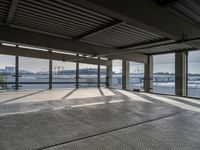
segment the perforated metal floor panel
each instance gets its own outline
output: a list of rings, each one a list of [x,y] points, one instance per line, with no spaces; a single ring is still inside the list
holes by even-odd
[[[129,150],[133,149],[144,150],[150,149],[155,150],[165,149],[186,150],[190,149],[195,150],[200,149],[200,113],[188,111],[172,106],[160,103],[149,103],[134,101],[130,101],[128,97],[119,94],[112,97],[106,97],[86,99],[85,102],[83,99],[74,101],[54,103],[59,106],[66,104],[68,106],[58,109],[53,109],[51,103],[46,107],[46,103],[41,107],[48,108],[43,110],[29,113],[6,115],[0,115],[0,150],[38,150],[40,149],[55,150]],[[89,103],[106,102],[99,105],[83,106],[79,105],[81,104]],[[112,103],[108,102],[113,99],[125,100],[118,103]],[[69,107],[71,103],[81,106],[81,107]]]
[[[181,113],[183,114],[176,115],[162,119],[134,126],[111,132],[106,134],[69,143],[54,147],[49,148],[48,150],[64,150],[62,149],[71,150],[91,150],[95,149],[100,150],[127,150],[131,149],[138,150],[196,150],[200,149],[200,142],[199,138],[200,138],[199,128],[200,118],[195,124],[191,122],[194,122],[193,118],[187,118],[187,117],[200,114],[196,113],[185,113]],[[187,120],[188,124],[186,124],[181,120]],[[190,129],[191,125],[193,129],[197,129],[197,131]],[[178,126],[182,124],[182,127]]]

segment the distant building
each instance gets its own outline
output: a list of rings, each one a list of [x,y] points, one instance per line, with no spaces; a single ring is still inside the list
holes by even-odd
[[[5,70],[5,72],[11,74],[15,73],[15,67],[7,67],[6,65]]]

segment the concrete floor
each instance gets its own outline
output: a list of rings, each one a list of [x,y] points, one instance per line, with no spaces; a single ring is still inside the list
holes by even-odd
[[[102,88],[85,88],[81,89],[65,89],[43,90],[30,90],[7,92],[0,92],[0,150],[33,150],[37,149],[58,150],[74,150],[78,149],[83,150],[130,150],[135,149],[141,150],[146,149],[159,150],[163,149],[186,150],[195,150],[200,149],[200,100],[188,98],[142,93],[136,93],[127,91]]]

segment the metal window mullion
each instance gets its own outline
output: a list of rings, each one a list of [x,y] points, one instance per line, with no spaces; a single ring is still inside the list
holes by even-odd
[[[19,86],[19,56],[15,56],[15,89],[18,90]]]
[[[49,60],[49,89],[52,89],[52,60]]]
[[[100,87],[100,65],[98,64],[97,77],[97,85],[99,89]],[[100,59],[100,58],[101,57],[97,58]]]
[[[78,90],[79,86],[79,63],[77,59],[76,66],[76,87]],[[78,53],[77,56],[79,56]]]

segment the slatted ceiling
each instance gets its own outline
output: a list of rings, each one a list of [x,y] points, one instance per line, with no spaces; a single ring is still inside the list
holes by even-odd
[[[151,32],[144,30],[129,24],[125,24],[125,26],[132,29],[136,31],[139,31],[141,33],[147,33],[144,35],[147,35],[148,34],[158,38],[162,38],[162,36],[160,36]]]
[[[11,0],[0,0],[0,23],[5,23],[6,21],[10,6]]]
[[[144,42],[151,41],[159,39],[163,39],[165,37],[162,37],[153,33],[148,32],[138,28],[126,23],[122,23],[120,24],[115,26],[99,32],[90,36],[83,38],[84,42],[85,41],[104,44],[109,45],[113,47],[120,47],[132,44],[135,44]]]
[[[170,5],[167,9],[171,12],[175,14],[183,19],[188,21],[191,22],[191,21],[200,27],[200,1],[198,0],[181,0],[183,1],[178,1],[172,5]]]
[[[84,9],[81,5],[81,7],[68,2],[65,0],[56,0],[56,2],[61,2],[59,3],[63,4],[73,7],[71,8],[75,8],[81,10],[86,13],[92,14],[98,17],[99,17],[112,21],[110,20],[114,20],[112,18],[101,14],[95,12],[85,8]]]
[[[76,27],[76,26],[72,28],[71,26],[67,25],[63,25],[59,23],[57,24],[51,23],[53,22],[48,22],[48,24],[46,24],[46,19],[40,20],[40,19],[36,17],[37,18],[32,18],[31,22],[28,17],[23,16],[19,15],[20,16],[21,16],[20,20],[15,19],[17,20],[14,22],[19,23],[21,22],[22,23],[25,21],[29,21],[29,25],[30,24],[34,25],[36,23],[37,25],[42,24],[46,26],[46,27],[48,26],[52,26],[54,28],[62,29],[67,31],[70,30],[70,29],[78,32],[79,30],[79,32],[82,31],[86,31],[88,30],[83,28],[81,29],[80,27]]]
[[[25,0],[28,2],[24,4],[28,4],[30,6],[36,6],[36,8],[39,8],[45,10],[61,15],[63,14],[64,15],[68,15],[74,17],[75,17],[96,23],[101,23],[102,20],[99,20],[97,17],[96,20],[94,16],[93,16],[82,14],[79,12],[78,11],[76,12],[69,11],[68,9],[64,9],[62,6],[61,8],[56,5],[55,6],[51,4],[53,3],[49,0],[48,3],[45,3],[45,1],[33,1]],[[105,21],[104,19],[103,21]],[[23,1],[22,2],[23,4]]]
[[[160,53],[165,52],[170,52],[172,51],[185,50],[193,48],[189,46],[184,44],[171,44],[169,45],[161,46],[147,49],[139,50],[137,51],[142,52],[148,54],[158,53],[162,52]]]
[[[90,22],[91,21],[92,21],[96,20],[94,21],[106,22],[106,20],[110,20],[111,22],[112,18],[109,18],[109,19],[105,17],[102,17],[102,15],[94,15],[97,13],[87,12],[86,12],[82,10],[80,11],[79,7],[77,10],[77,7],[70,7],[72,8],[68,7],[68,5],[67,4],[69,4],[70,3],[66,3],[66,4],[64,3],[58,4],[60,3],[54,3],[51,1],[47,1],[49,2],[45,4],[51,3],[49,4],[51,4],[55,7],[57,7],[61,9],[62,10],[69,12],[70,15],[75,15],[73,16],[79,17],[79,15],[83,16],[84,17],[91,18]],[[45,2],[44,0],[43,2]],[[57,0],[56,2],[58,2]],[[66,5],[62,5],[64,4]],[[76,14],[77,12],[77,16]]]
[[[33,21],[29,22],[29,24],[22,26],[24,27],[32,29],[35,29],[41,31],[47,32],[55,34],[58,34],[59,32],[59,35],[66,36],[70,34],[74,34],[74,32],[72,31],[68,31],[70,30],[65,28],[65,29],[58,28],[54,26],[47,24],[39,22],[38,23],[36,22],[31,22]],[[23,19],[22,22],[18,21],[15,23],[19,24],[22,24],[23,23]],[[33,27],[34,25],[34,28]]]
[[[59,24],[65,24],[65,26],[67,21],[67,24],[77,26],[77,27],[90,28],[94,26],[96,24],[89,22],[87,26],[83,26],[88,22],[83,20],[81,23],[81,21],[76,19],[75,21],[70,19],[61,17],[51,14],[49,14],[49,17],[47,12],[43,12],[39,10],[35,10],[31,8],[29,9],[31,10],[25,10],[22,8],[18,8],[19,12],[18,10],[18,15],[20,15],[24,16],[25,13],[27,17],[32,17],[39,18],[40,20],[42,17],[44,21],[45,20],[50,21],[55,23],[56,21],[58,25]],[[79,24],[76,24],[77,21],[80,21]],[[77,25],[74,25],[75,24]]]
[[[106,25],[116,21],[116,19],[115,19],[79,6],[76,5],[63,0],[39,0],[35,1],[31,0],[20,0],[15,13],[14,17],[12,21],[12,25],[16,26],[27,27],[32,29],[41,30],[45,32],[49,32],[51,33],[58,34],[71,37],[75,37],[79,36]]]

